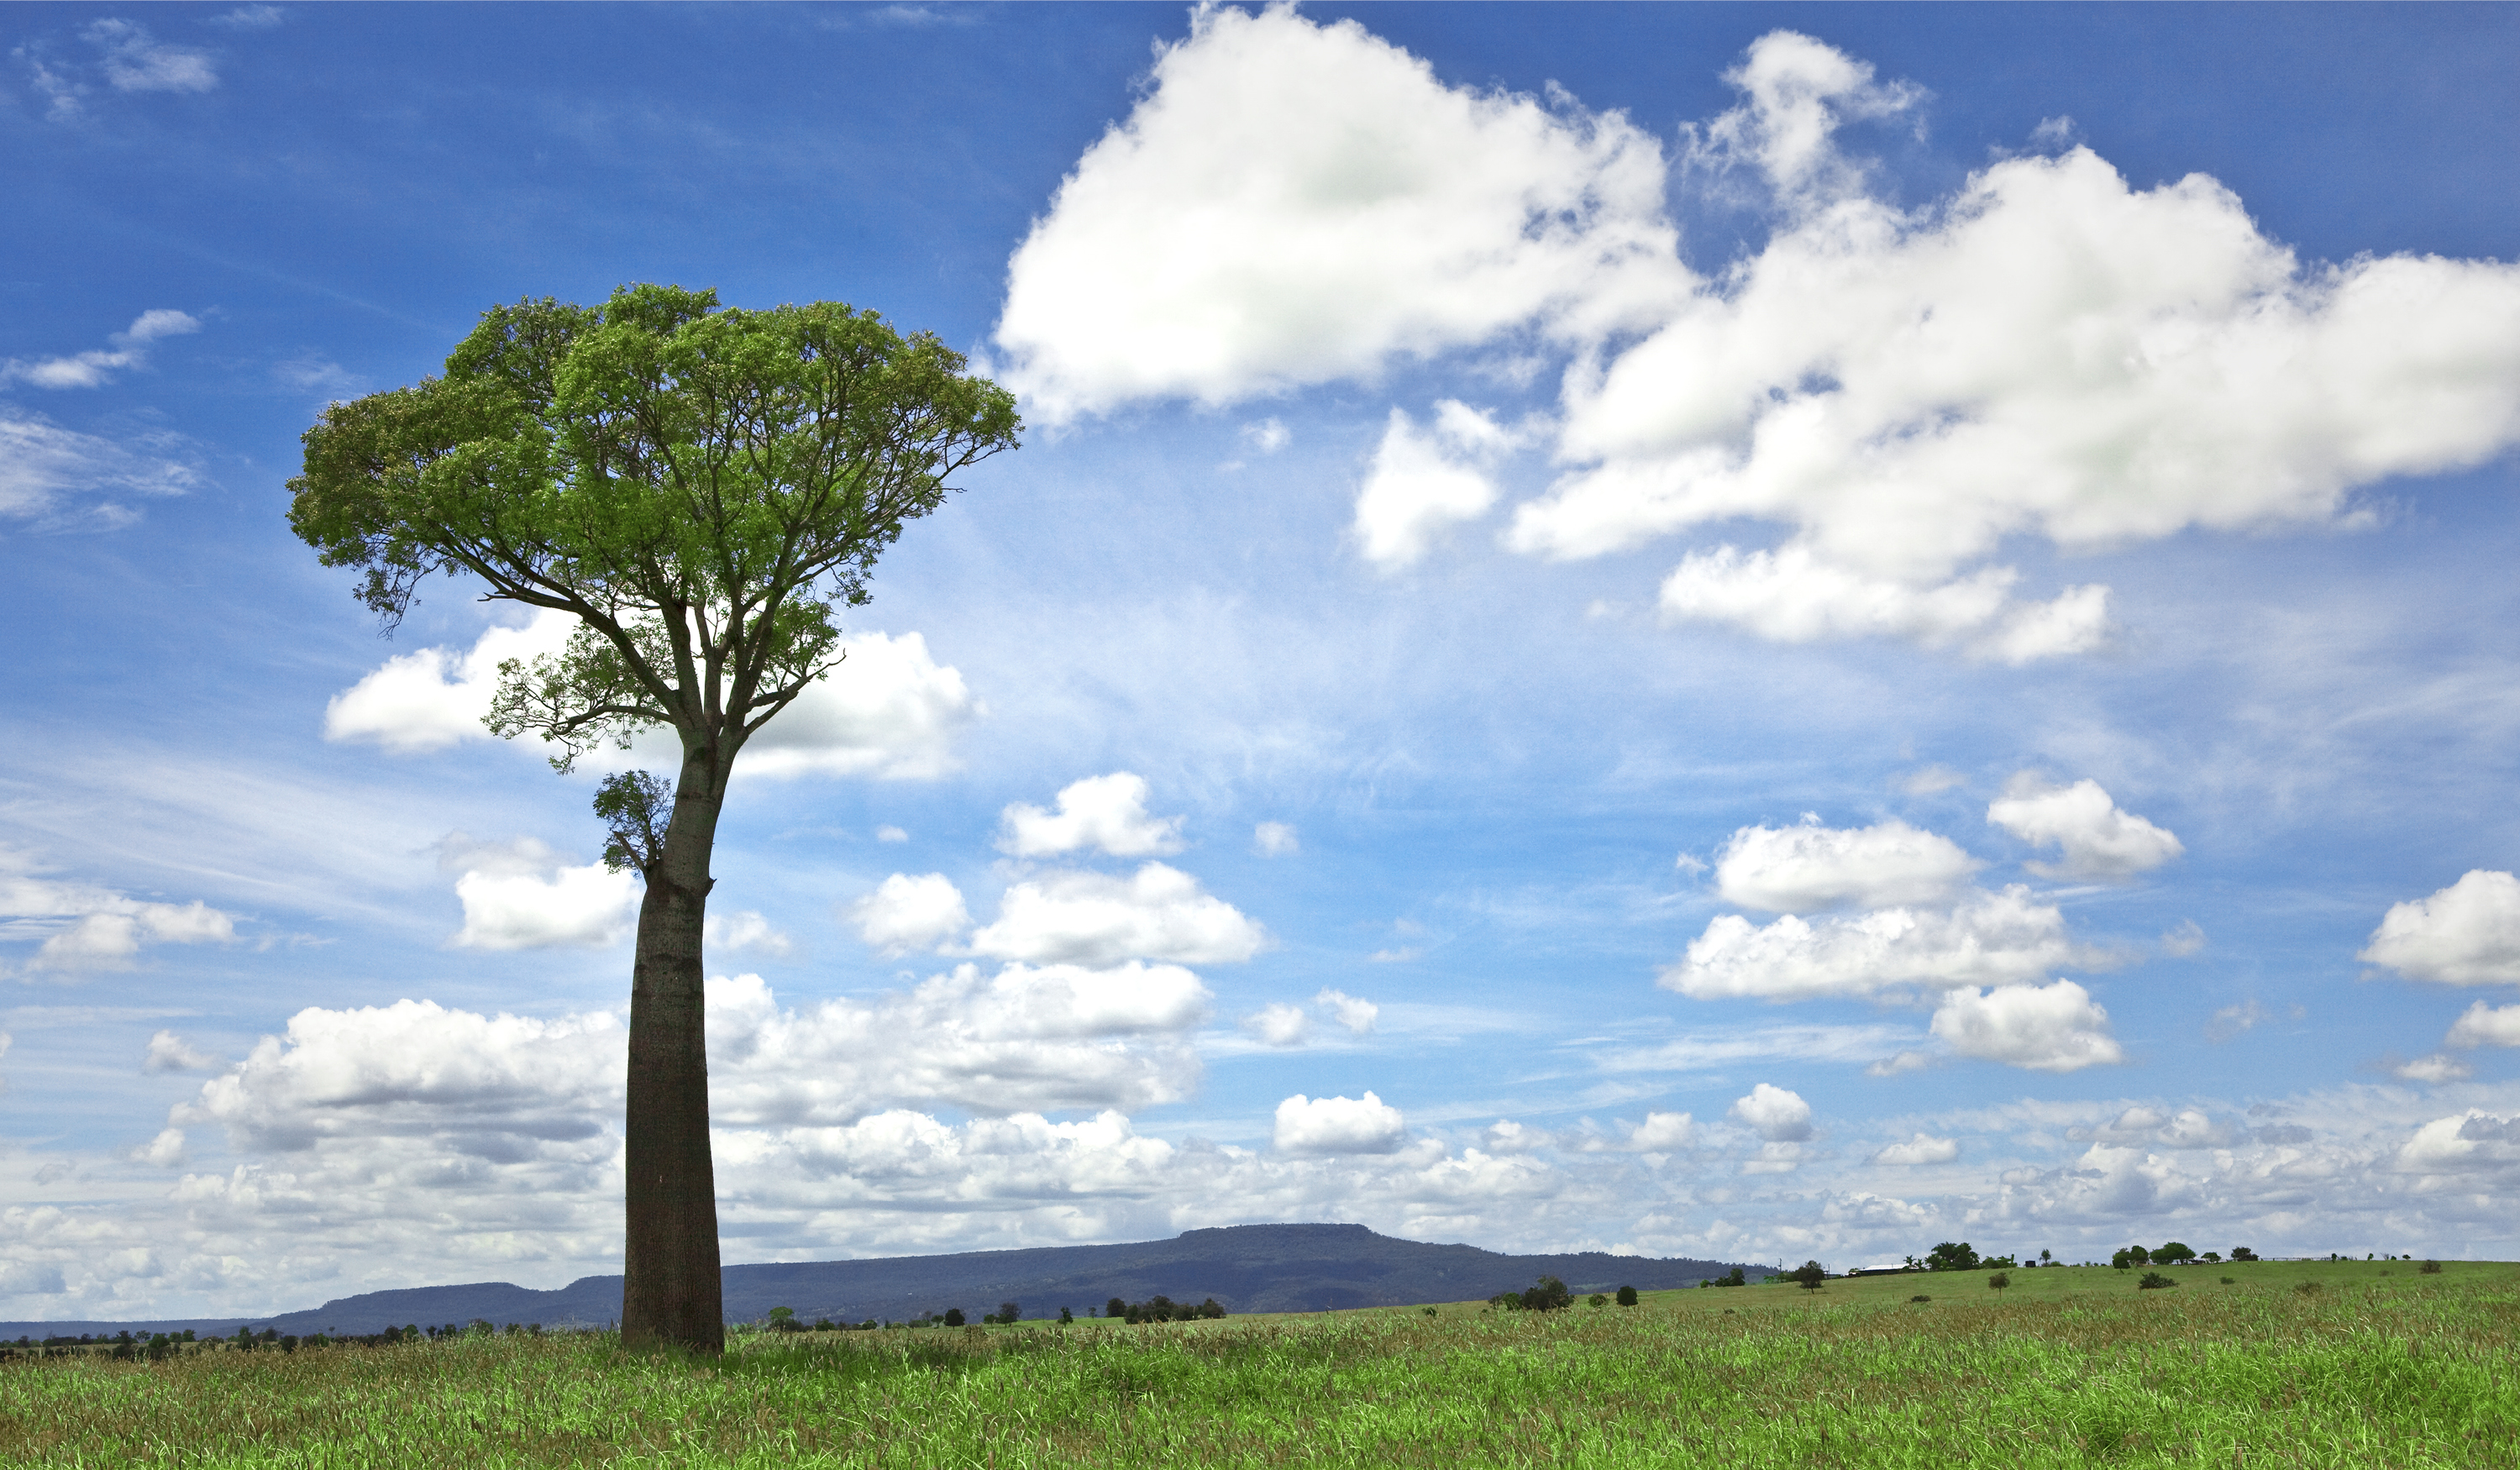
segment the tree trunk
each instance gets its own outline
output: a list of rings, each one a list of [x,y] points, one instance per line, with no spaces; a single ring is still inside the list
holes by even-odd
[[[723,1303],[710,1133],[704,1016],[702,937],[707,896],[713,883],[708,870],[724,781],[704,754],[687,756],[660,856],[648,877],[639,918],[629,1032],[625,1153],[625,1276],[621,1338],[626,1347],[675,1347],[713,1355],[724,1350]]]

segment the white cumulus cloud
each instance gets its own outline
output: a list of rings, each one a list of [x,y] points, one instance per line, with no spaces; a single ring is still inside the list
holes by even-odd
[[[1033,415],[1051,423],[1154,396],[1218,403],[1378,371],[1386,357],[1473,345],[1531,325],[1573,335],[1642,320],[1685,282],[1664,201],[1665,159],[1657,143],[1616,114],[1585,115],[1532,99],[1445,87],[1421,61],[1347,21],[1319,25],[1284,7],[1251,13],[1224,6],[1195,11],[1190,37],[1161,51],[1142,100],[1084,154],[1012,259],[997,341]]]
[[[917,876],[895,873],[885,878],[876,891],[849,906],[847,914],[863,941],[889,956],[945,945],[970,925],[963,893],[943,872]]]
[[[1658,607],[1667,621],[1724,623],[1778,644],[1872,636],[1908,639],[1933,648],[1958,643],[1974,657],[2015,665],[2095,649],[2109,641],[2108,589],[2094,585],[2070,588],[2048,602],[2021,603],[2009,596],[2018,574],[2009,568],[1988,568],[1941,582],[1916,583],[1873,574],[1823,560],[1808,545],[1790,544],[1775,550],[1745,553],[1731,545],[1688,554],[1661,586]]]
[[[2143,818],[2120,810],[2108,792],[2090,778],[2062,787],[2025,771],[2010,779],[2004,795],[1988,806],[1987,821],[2039,847],[2057,846],[2062,852],[2057,864],[2031,863],[2024,866],[2044,876],[2089,880],[2121,881],[2168,863],[2184,853],[2178,836]]]
[[[2307,262],[2258,228],[2240,198],[2203,174],[2138,190],[2090,148],[2000,158],[1949,195],[1903,204],[1839,136],[1849,122],[1916,115],[1924,94],[1808,35],[1770,32],[1728,73],[1740,105],[1688,134],[1685,179],[1766,211],[1758,249],[1702,275],[1682,262],[1659,146],[1617,113],[1444,86],[1425,63],[1343,21],[1202,9],[1188,39],[1163,51],[1133,111],[1088,150],[1013,259],[997,341],[1035,413],[1050,422],[1156,397],[1222,403],[1330,380],[1375,381],[1395,360],[1453,351],[1557,351],[1567,362],[1552,448],[1559,477],[1513,512],[1507,545],[1553,559],[1593,557],[1725,522],[1763,521],[1785,534],[1766,551],[1728,543],[1688,551],[1662,594],[1667,617],[1722,622],[1770,639],[1896,636],[2011,664],[2094,650],[2110,641],[2110,589],[2093,583],[2027,596],[2001,544],[2023,535],[2068,550],[2121,546],[2184,531],[2334,524],[2361,486],[2483,464],[2520,439],[2520,265],[2405,254]],[[1419,455],[1427,473],[1358,519],[1370,553],[1395,562],[1420,553],[1434,527],[1485,512],[1495,490],[1462,460]]]
[[[2393,905],[2358,958],[2393,969],[2408,978],[2455,985],[2520,984],[2520,879],[2508,871],[2477,869],[2465,873],[2457,882],[2427,897]]]
[[[1688,1146],[1694,1139],[1695,1132],[1692,1116],[1687,1112],[1652,1111],[1627,1137],[1628,1147],[1641,1152],[1668,1152]]]
[[[1747,1094],[1735,1101],[1729,1110],[1729,1116],[1750,1128],[1763,1139],[1772,1143],[1795,1143],[1811,1137],[1813,1111],[1807,1101],[1791,1091],[1761,1082]]]
[[[1374,1002],[1351,996],[1335,988],[1325,988],[1314,997],[1316,1004],[1329,1011],[1339,1024],[1353,1034],[1361,1036],[1372,1032],[1381,1008]]]
[[[1055,812],[1025,803],[1012,803],[1003,811],[999,849],[1016,857],[1052,856],[1091,848],[1116,857],[1166,855],[1181,851],[1180,817],[1155,819],[1145,809],[1150,790],[1144,779],[1126,771],[1073,781],[1057,794]]]
[[[1749,908],[1799,913],[1850,905],[1865,908],[1929,903],[1951,896],[1981,865],[1950,839],[1893,819],[1862,828],[1839,829],[1822,826],[1814,820],[1783,828],[1757,826],[1737,829],[1720,852],[1715,869],[1718,893],[1728,902]]]
[[[1719,915],[1688,947],[1682,961],[1663,970],[1657,984],[1697,1000],[1741,997],[1785,1001],[1830,997],[1866,997],[1964,984],[2018,981],[2093,958],[2068,939],[2060,910],[2035,901],[2025,886],[2013,885],[1999,893],[1974,892],[1948,912],[1904,907],[1810,919],[1788,913],[1762,927],[1739,915]]]
[[[213,1069],[223,1064],[220,1058],[203,1052],[193,1047],[170,1030],[161,1029],[153,1034],[146,1047],[143,1070],[152,1073]]]
[[[2110,1032],[2107,1013],[2081,985],[2069,980],[2056,980],[2047,985],[2007,984],[1984,990],[1971,986],[1948,992],[1932,1017],[1931,1032],[1957,1054],[2027,1069],[2061,1073],[2124,1060],[2122,1049]]]
[[[2445,1038],[2444,1046],[2462,1048],[2484,1046],[2520,1047],[2520,1004],[2492,1006],[2479,1000],[2459,1016]]]
[[[971,936],[969,949],[976,954],[1037,962],[1114,963],[1127,958],[1164,959],[1187,963],[1234,962],[1250,958],[1268,944],[1267,931],[1233,906],[1205,892],[1194,877],[1161,863],[1148,863],[1127,878],[1088,871],[1057,871],[1012,885],[1002,898],[998,919]]]
[[[629,933],[640,899],[640,884],[633,873],[612,871],[600,862],[580,867],[564,864],[537,839],[519,838],[508,843],[475,843],[459,831],[440,842],[440,868],[461,872],[454,887],[464,909],[464,926],[448,943],[455,948],[509,950],[562,946],[607,946]]]
[[[1393,1152],[1404,1143],[1404,1119],[1401,1111],[1386,1104],[1371,1090],[1360,1098],[1337,1096],[1312,1098],[1300,1093],[1285,1098],[1275,1111],[1274,1145],[1281,1152],[1298,1154],[1373,1154]]]
[[[1398,569],[1420,559],[1449,526],[1479,518],[1494,505],[1499,492],[1486,468],[1512,440],[1487,414],[1455,400],[1439,402],[1433,431],[1423,433],[1404,411],[1394,407],[1355,507],[1354,533],[1366,557],[1384,569]]]
[[[1282,1002],[1274,1002],[1241,1020],[1242,1027],[1271,1047],[1287,1047],[1301,1045],[1309,1036],[1310,1016],[1301,1006]]]

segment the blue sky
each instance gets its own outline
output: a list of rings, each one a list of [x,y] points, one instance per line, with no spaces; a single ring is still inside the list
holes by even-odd
[[[297,436],[328,401],[416,380],[495,302],[670,280],[743,305],[838,298],[940,334],[1024,395],[1027,438],[885,557],[844,667],[740,776],[716,861],[712,1068],[730,1262],[1141,1238],[1245,1220],[1354,1220],[1416,1238],[1856,1265],[1954,1240],[2081,1260],[2127,1242],[2509,1256],[2520,1171],[2520,846],[2513,443],[2520,442],[2520,20],[2507,8],[1334,7],[1193,12],[1162,7],[11,7],[0,141],[0,1317],[272,1311],[367,1288],[496,1277],[544,1286],[618,1266],[617,1129],[630,889],[599,869],[591,785],[477,730],[482,671],[552,635],[448,582],[387,642],[283,521]]]

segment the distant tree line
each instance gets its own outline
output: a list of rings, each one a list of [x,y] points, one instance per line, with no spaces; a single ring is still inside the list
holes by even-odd
[[[1104,1305],[1102,1314],[1106,1319],[1118,1318],[1130,1324],[1137,1324],[1222,1318],[1228,1315],[1227,1310],[1211,1296],[1198,1304],[1177,1303],[1164,1295],[1158,1294],[1142,1303],[1130,1303],[1118,1296],[1111,1297]]]

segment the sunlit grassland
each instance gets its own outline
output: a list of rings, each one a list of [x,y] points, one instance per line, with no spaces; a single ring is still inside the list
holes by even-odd
[[[698,1465],[1033,1466],[1038,1465],[1999,1465],[2135,1464],[2509,1467],[2520,1463],[2520,1266],[2452,1263],[2426,1276],[2408,1263],[2171,1268],[2177,1288],[2138,1292],[2136,1276],[2103,1268],[2016,1271],[2000,1293],[1982,1272],[1647,1294],[1642,1306],[1502,1314],[1472,1304],[1141,1327],[1107,1323],[747,1337],[715,1364],[623,1354],[602,1337],[478,1337],[380,1349],[199,1354],[155,1363],[79,1359],[0,1365],[0,1464],[384,1466]]]

